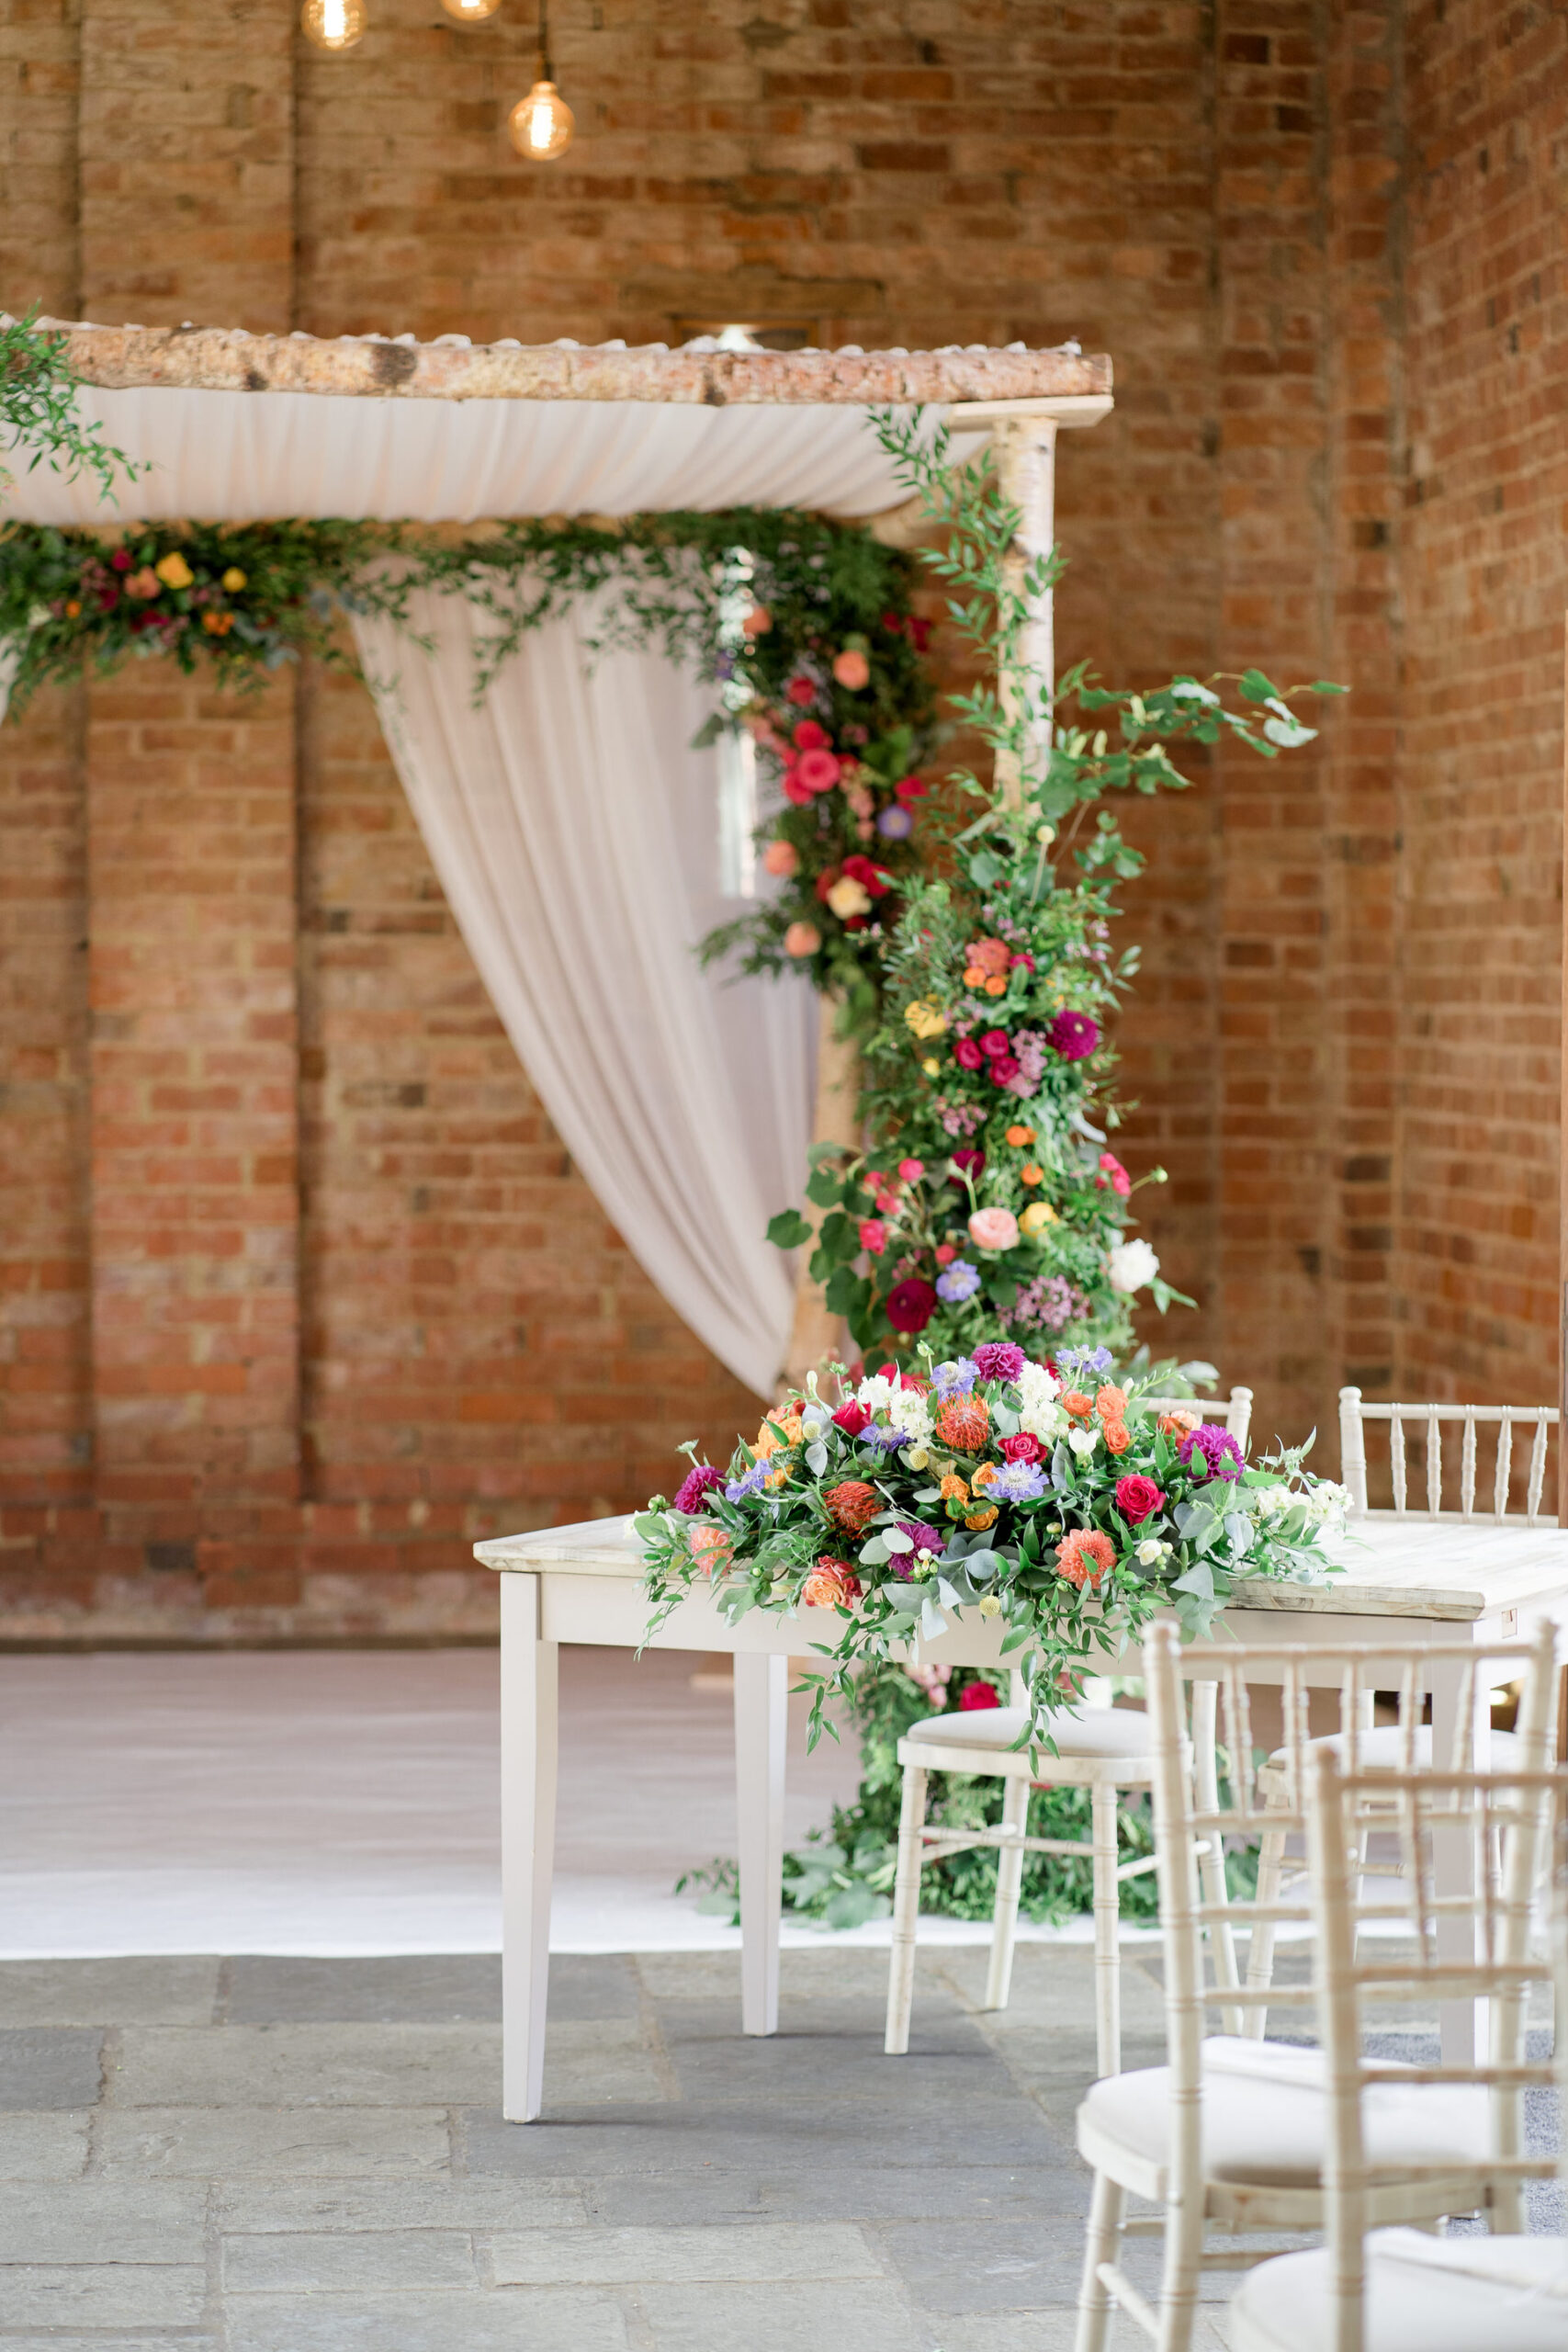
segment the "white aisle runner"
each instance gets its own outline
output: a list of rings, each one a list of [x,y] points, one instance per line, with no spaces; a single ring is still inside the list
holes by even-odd
[[[498,1658],[493,1650],[0,1656],[0,1958],[220,1951],[344,1955],[499,1951],[497,1731]],[[671,1891],[681,1871],[735,1850],[731,1702],[724,1692],[691,1689],[694,1657],[570,1648],[562,1652],[561,1772],[552,1947],[571,1951],[738,1949],[739,1932]],[[804,1753],[804,1701],[793,1700],[786,1840],[796,1844],[853,1791],[859,1768],[852,1740]],[[985,1925],[931,1920],[921,1935],[944,1943],[985,1940]],[[828,1941],[886,1944],[886,1922]],[[788,1923],[785,1941],[820,1944],[821,1930]]]

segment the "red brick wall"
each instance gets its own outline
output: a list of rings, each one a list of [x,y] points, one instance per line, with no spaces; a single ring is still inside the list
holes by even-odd
[[[1337,676],[1356,688],[1304,757],[1194,764],[1194,791],[1126,814],[1152,864],[1126,898],[1145,965],[1122,1036],[1129,1161],[1173,1179],[1139,1201],[1169,1273],[1201,1301],[1147,1333],[1255,1385],[1263,1433],[1328,1427],[1339,1379],[1396,1392],[1540,1397],[1554,1389],[1562,560],[1557,424],[1563,21],[1543,10],[1255,0],[1064,11],[1018,0],[915,21],[900,0],[816,0],[774,20],[740,1],[557,6],[557,62],[581,134],[562,164],[532,170],[510,157],[503,115],[534,70],[526,11],[458,28],[421,0],[378,0],[360,51],[322,59],[271,13],[191,0],[33,0],[0,28],[0,299],[106,319],[671,340],[690,319],[797,320],[814,338],[883,344],[1078,339],[1116,359],[1115,416],[1062,445],[1060,650],[1128,680],[1258,661],[1283,679]],[[751,1408],[653,1294],[568,1163],[481,994],[355,684],[324,673],[239,711],[150,672],[50,700],[0,737],[0,1031],[6,1137],[0,1157],[0,1568],[17,1623],[351,1632],[456,1630],[487,1622],[493,1596],[468,1562],[474,1533],[623,1506],[668,1476],[671,1441],[697,1429],[720,1443]],[[682,1396],[680,1429],[655,1419],[660,1385]]]

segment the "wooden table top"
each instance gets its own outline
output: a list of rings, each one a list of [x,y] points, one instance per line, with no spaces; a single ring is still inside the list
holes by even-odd
[[[1440,1520],[1385,1513],[1355,1521],[1333,1548],[1345,1571],[1314,1584],[1257,1580],[1239,1589],[1226,1609],[1315,1614],[1382,1616],[1465,1622],[1508,1610],[1536,1610],[1558,1602],[1568,1616],[1568,1531],[1543,1522]],[[473,1546],[477,1560],[494,1570],[641,1579],[642,1548],[626,1517],[600,1520],[481,1542]]]

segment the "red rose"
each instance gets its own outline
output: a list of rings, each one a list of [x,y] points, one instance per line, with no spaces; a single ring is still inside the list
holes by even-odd
[[[980,1049],[987,1057],[995,1060],[1010,1056],[1011,1052],[1011,1039],[1005,1030],[994,1029],[984,1034],[979,1040]]]
[[[116,548],[108,559],[114,570],[124,572],[133,568],[134,558],[127,548],[121,547]]]
[[[874,899],[885,895],[891,887],[892,877],[865,855],[856,853],[843,861],[843,873],[861,883]]]
[[[1032,973],[1036,967],[1035,960],[1032,955],[1026,952],[1016,952],[1010,956],[1010,967],[1022,967]]]
[[[858,1436],[873,1419],[868,1409],[857,1400],[851,1399],[840,1407],[832,1417],[833,1424],[852,1439]]]
[[[1138,1525],[1165,1506],[1167,1497],[1153,1479],[1142,1475],[1134,1475],[1119,1479],[1115,1488],[1116,1504],[1122,1516],[1130,1525]]]
[[[803,720],[793,729],[793,741],[797,749],[803,752],[811,750],[830,748],[830,738],[819,723],[813,720]]]
[[[999,1696],[994,1686],[987,1681],[976,1681],[966,1686],[961,1693],[958,1703],[960,1712],[972,1712],[998,1708],[1001,1703]]]
[[[1045,1459],[1044,1449],[1033,1435],[1025,1432],[1002,1438],[999,1442],[999,1450],[1007,1462],[1027,1464],[1038,1464]]]
[[[887,1320],[895,1330],[907,1334],[918,1333],[931,1321],[938,1304],[937,1293],[930,1282],[913,1277],[896,1285],[887,1297],[886,1307]]]
[[[817,687],[812,680],[803,675],[797,675],[789,681],[786,690],[786,699],[797,707],[808,707],[817,697]]]
[[[814,797],[811,791],[800,778],[796,768],[792,767],[786,771],[782,780],[782,788],[785,797],[794,806],[808,806]]]
[[[963,1037],[955,1041],[953,1055],[961,1067],[971,1071],[977,1070],[983,1067],[985,1057],[979,1046],[972,1038]]]
[[[1010,1054],[994,1058],[989,1065],[989,1074],[992,1083],[999,1088],[1008,1085],[1019,1073],[1021,1066],[1016,1057]]]
[[[962,1184],[965,1175],[974,1182],[978,1182],[986,1167],[986,1155],[975,1148],[965,1148],[954,1151],[952,1156],[953,1166],[956,1173],[950,1181]]]
[[[911,802],[927,796],[930,786],[918,776],[911,775],[899,780],[894,786],[895,798],[902,805],[907,806]]]

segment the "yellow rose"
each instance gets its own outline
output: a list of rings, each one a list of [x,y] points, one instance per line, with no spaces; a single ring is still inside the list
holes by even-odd
[[[166,585],[175,589],[182,589],[192,585],[194,575],[183,556],[176,549],[165,555],[154,567],[156,576]]]
[[[861,882],[850,876],[842,876],[827,893],[827,903],[834,914],[841,920],[867,913],[873,903],[869,893]]]
[[[231,594],[240,592],[247,585],[248,576],[244,571],[236,566],[230,566],[221,576],[221,584],[224,590]]]
[[[935,1007],[926,1001],[915,1000],[906,1006],[903,1017],[916,1037],[925,1040],[939,1036],[946,1031],[948,1024],[946,1017]]]
[[[1044,1202],[1033,1202],[1024,1210],[1020,1219],[1021,1231],[1030,1235],[1037,1235],[1052,1225],[1059,1221],[1057,1214],[1050,1204]]]
[[[941,1074],[942,1065],[940,1060],[935,1057],[927,1057],[922,1062],[922,1070],[929,1076],[934,1077]]]
[[[966,1515],[964,1522],[967,1530],[977,1532],[985,1530],[994,1524],[999,1515],[997,1506],[990,1506]]]

